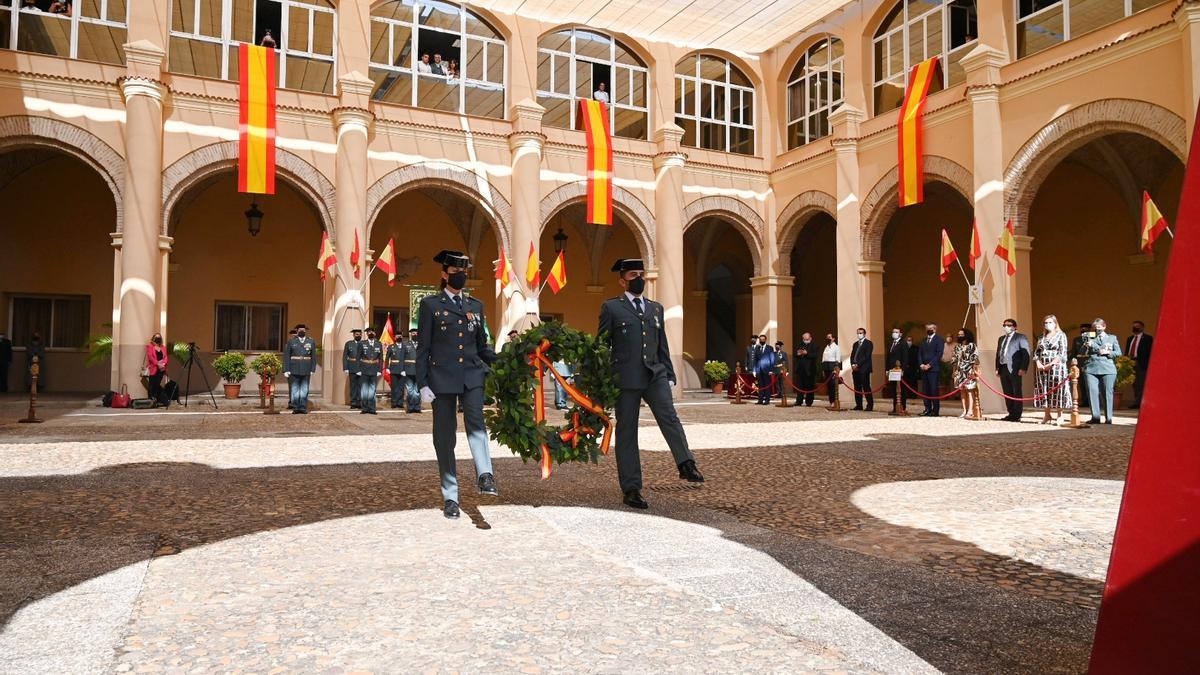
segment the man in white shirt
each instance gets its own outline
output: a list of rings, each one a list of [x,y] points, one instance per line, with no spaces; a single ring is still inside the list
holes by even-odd
[[[417,72],[423,74],[429,74],[432,72],[430,62],[430,58],[428,54],[422,54],[418,63],[417,64]]]
[[[593,99],[601,102],[607,105],[609,102],[609,96],[606,90],[606,83],[602,81],[598,83],[597,88],[593,95]]]

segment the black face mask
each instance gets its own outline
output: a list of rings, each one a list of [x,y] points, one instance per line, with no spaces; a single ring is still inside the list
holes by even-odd
[[[932,336],[935,335],[936,331],[934,330],[927,330],[927,334],[928,336]]]
[[[296,333],[298,337],[302,338],[306,336],[306,331],[304,330],[300,330]]]
[[[154,338],[153,342],[158,345],[162,345],[163,341],[164,340],[160,337],[155,337],[157,338]]]
[[[1135,327],[1133,328],[1132,329],[1132,333],[1137,334],[1139,334],[1143,332],[1141,328]]]
[[[966,337],[964,336],[957,336],[956,338],[957,342],[961,343],[965,343],[966,341]]]
[[[628,288],[629,292],[636,296],[637,295],[641,295],[645,289],[645,279],[640,276],[628,280]]]
[[[361,341],[362,337],[361,335],[355,335],[354,338],[355,341]]]
[[[458,292],[464,288],[467,280],[467,273],[461,271],[449,274],[447,281],[448,286]]]

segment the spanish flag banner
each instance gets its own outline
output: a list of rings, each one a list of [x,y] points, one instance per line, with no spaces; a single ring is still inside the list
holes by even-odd
[[[500,281],[502,289],[507,287],[511,280],[511,265],[505,252],[501,249],[499,258],[496,264],[495,279]]]
[[[949,274],[950,265],[958,260],[957,254],[944,227],[941,231],[940,264],[940,272],[939,277],[940,281],[944,283],[947,279]]]
[[[898,191],[900,208],[923,202],[922,113],[928,91],[933,80],[937,75],[938,57],[935,56],[914,66],[910,74],[908,88],[903,104],[900,109],[898,125],[898,169],[899,178]]]
[[[580,103],[584,129],[587,140],[587,195],[585,221],[592,224],[609,226],[613,225],[612,190],[613,154],[608,125],[608,114],[605,106],[602,102],[590,99],[582,99]]]
[[[1007,274],[1014,277],[1016,270],[1016,246],[1015,235],[1013,225],[1010,219],[1001,234],[998,245],[995,252],[997,256],[1007,262]]]
[[[386,273],[389,287],[393,287],[395,283],[396,272],[397,268],[395,258],[395,251],[393,238],[389,238],[389,241],[381,253],[376,263],[376,267]]]
[[[530,292],[537,293],[540,282],[540,265],[535,248],[531,241],[530,245],[526,276]]]
[[[1142,223],[1140,244],[1142,252],[1152,253],[1152,247],[1157,238],[1165,231],[1170,233],[1169,226],[1164,216],[1152,200],[1147,191],[1143,191]]]
[[[549,272],[547,283],[555,295],[559,293],[561,289],[567,285],[567,277],[565,269],[565,261],[563,252],[559,251],[556,259]]]
[[[390,369],[387,362],[387,348],[395,343],[394,328],[388,311],[386,320],[380,336],[380,342],[385,348],[385,366],[383,369],[383,378],[390,386],[392,383]],[[392,244],[389,240],[389,246]]]
[[[275,194],[276,152],[276,56],[273,49],[242,43],[239,47],[239,87],[240,91],[238,188],[241,193]]]
[[[326,280],[327,270],[336,266],[336,258],[331,241],[327,232],[323,232],[317,264],[317,268],[320,273],[320,277],[322,281]]]
[[[977,220],[973,220],[972,229],[972,235],[969,256],[969,265],[972,270],[976,269],[976,260],[982,256]]]

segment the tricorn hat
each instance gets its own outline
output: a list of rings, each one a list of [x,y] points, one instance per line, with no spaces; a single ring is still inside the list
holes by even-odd
[[[363,331],[363,329],[361,328],[356,327],[351,329],[351,333],[359,333]]]
[[[296,324],[295,329],[297,330],[302,328],[307,329],[307,325],[304,323],[300,323]]]
[[[469,257],[460,251],[450,250],[442,250],[433,258],[434,262],[441,264],[445,267],[450,266],[466,269],[470,267],[470,261]]]
[[[615,272],[638,271],[644,271],[645,269],[643,260],[636,258],[623,258],[617,260],[612,266],[611,271]]]

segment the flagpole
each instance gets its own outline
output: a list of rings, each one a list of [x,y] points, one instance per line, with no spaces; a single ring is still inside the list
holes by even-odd
[[[962,274],[969,287],[971,285],[971,281],[967,275],[963,266],[960,260],[956,254],[955,260],[959,267]]]

